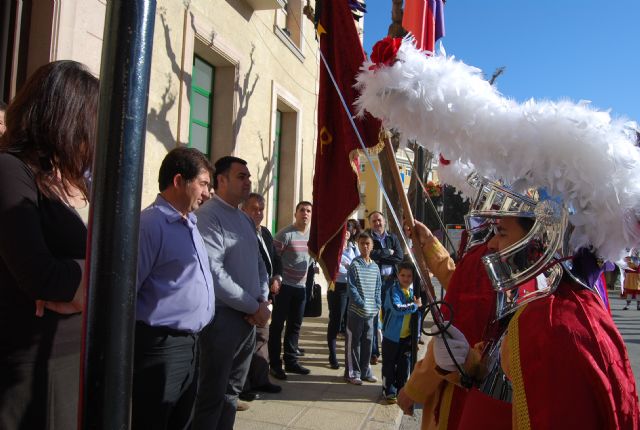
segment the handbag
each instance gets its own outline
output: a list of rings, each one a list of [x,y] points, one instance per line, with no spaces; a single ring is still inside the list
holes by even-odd
[[[322,299],[321,286],[318,284],[313,284],[310,290],[312,291],[307,290],[307,294],[304,313],[304,317],[320,317],[322,314]]]

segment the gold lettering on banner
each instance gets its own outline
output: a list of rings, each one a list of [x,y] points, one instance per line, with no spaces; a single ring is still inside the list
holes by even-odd
[[[332,144],[333,138],[331,134],[326,127],[327,126],[323,126],[321,130],[319,135],[320,141],[320,153],[322,156],[324,147],[326,145]]]
[[[316,30],[318,38],[323,34],[327,34],[327,33],[326,29],[321,25],[323,24],[318,23]]]

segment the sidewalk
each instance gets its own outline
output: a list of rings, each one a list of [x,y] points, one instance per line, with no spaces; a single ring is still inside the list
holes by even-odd
[[[355,386],[344,382],[344,338],[338,338],[338,351],[341,368],[336,370],[330,368],[328,364],[328,351],[326,343],[326,329],[328,321],[328,309],[325,296],[323,296],[323,316],[318,318],[304,318],[299,346],[305,350],[305,356],[300,359],[301,364],[311,370],[311,374],[306,376],[289,374],[286,381],[271,380],[284,388],[280,394],[260,393],[261,398],[250,403],[250,410],[236,413],[235,429],[243,430],[256,429],[264,430],[287,429],[337,429],[341,430],[396,429],[400,426],[402,411],[395,405],[387,405],[381,397],[381,363],[371,367],[380,382],[373,384],[365,383],[361,386]],[[422,351],[426,347],[421,345]]]

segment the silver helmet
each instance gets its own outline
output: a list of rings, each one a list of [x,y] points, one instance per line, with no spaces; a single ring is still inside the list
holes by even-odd
[[[563,269],[559,264],[567,254],[568,224],[568,211],[562,204],[552,199],[541,200],[540,193],[533,189],[518,188],[518,184],[508,187],[498,182],[472,174],[468,180],[478,190],[469,215],[475,219],[483,218],[490,222],[499,218],[510,217],[530,218],[533,222],[533,226],[521,240],[500,251],[484,256],[483,261],[489,277],[498,294],[497,309],[497,317],[501,318],[510,314],[526,303],[552,293],[558,285],[562,277]]]

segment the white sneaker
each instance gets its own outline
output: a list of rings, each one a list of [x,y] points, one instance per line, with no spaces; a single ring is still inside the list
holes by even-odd
[[[378,380],[376,376],[372,375],[367,377],[362,378],[362,380],[370,383],[374,383],[378,382]]]
[[[355,385],[362,385],[363,381],[359,378],[351,378],[345,377],[345,381],[348,383]]]

